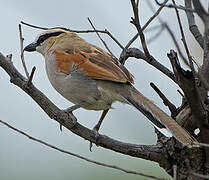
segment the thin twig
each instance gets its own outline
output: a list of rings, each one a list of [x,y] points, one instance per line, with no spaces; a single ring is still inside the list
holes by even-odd
[[[175,36],[170,27],[167,23],[165,26],[167,30],[168,33],[173,41],[174,44],[177,49],[178,52],[180,57],[181,57],[182,61],[186,64],[184,65],[188,65],[188,64],[187,60],[183,54],[181,49],[177,41]]]
[[[177,8],[174,8],[176,13],[177,19],[179,26],[180,31],[182,38],[182,40],[186,53],[189,60],[189,66],[191,69],[194,75],[196,74],[196,73],[193,63],[189,50],[188,45],[187,47],[186,39],[184,33],[183,28],[180,17],[179,13]],[[176,5],[175,2],[175,0],[172,0],[173,4]],[[186,60],[185,62],[187,64],[188,64]]]
[[[101,37],[97,31],[96,33],[97,35],[102,42],[105,47],[111,55],[112,56],[114,61],[117,61],[118,61],[116,57],[109,48],[106,43]],[[108,110],[105,110],[103,111],[104,115],[104,118],[102,113],[102,115],[100,119],[102,119],[101,122],[100,124],[99,122],[101,121],[98,122],[97,126],[98,125],[97,133],[99,129],[101,124],[105,117],[109,110],[108,108]],[[87,18],[90,24],[95,31],[96,29],[93,24],[89,17]],[[91,141],[89,145],[89,150],[92,151],[92,148],[93,144]],[[119,62],[115,62],[117,63]]]
[[[125,49],[123,45],[110,33],[106,28],[105,30],[106,34],[117,44],[123,51]]]
[[[134,14],[134,18],[132,17],[131,23],[134,24],[137,30],[140,37],[141,42],[145,55],[148,58],[152,56],[150,54],[147,46],[145,37],[143,31],[141,29],[140,21],[139,19],[138,8],[135,2],[135,0],[131,0],[131,2]]]
[[[97,35],[107,50],[111,55],[112,56],[115,58],[117,58],[115,56],[109,48],[106,43],[101,37],[97,31],[96,33]],[[87,18],[90,24],[95,31],[96,29],[89,17]]]
[[[27,23],[23,21],[21,21],[21,24],[34,28],[39,29],[46,30],[50,29],[49,28],[38,26]]]
[[[125,173],[137,175],[154,179],[159,180],[166,180],[164,179],[155,177],[155,176],[148,175],[134,171],[125,169],[114,165],[111,165],[103,163],[93,160],[87,158],[78,154],[67,151],[57,147],[44,141],[34,137],[25,132],[18,129],[4,121],[0,120],[0,123],[4,124],[4,125],[20,134],[21,134],[27,137],[31,140],[39,143],[63,153],[73,156],[88,162],[99,165],[101,166],[110,168],[125,172]]]
[[[22,63],[25,73],[27,77],[28,79],[29,77],[29,75],[26,65],[24,58],[23,44],[24,38],[23,39],[21,24],[19,24],[19,30],[20,44],[21,58]]]
[[[117,45],[123,50],[124,50],[124,48],[120,43],[107,29],[103,30],[74,30],[66,28],[60,27],[56,27],[50,28],[42,27],[34,25],[21,21],[21,23],[25,25],[33,28],[45,30],[57,28],[62,28],[66,30],[67,31],[78,33],[94,33],[96,32],[106,34],[115,42],[116,42]]]
[[[163,101],[164,105],[168,107],[171,113],[171,116],[174,117],[177,115],[177,109],[174,104],[170,102],[167,98],[160,90],[154,83],[150,83],[150,85],[156,92]]]
[[[36,69],[35,65],[32,69],[31,73],[28,80],[27,85],[30,86],[32,82],[33,77]]]
[[[179,45],[174,34],[171,29],[169,25],[160,18],[160,16],[158,16],[158,18],[159,22],[165,26],[165,28],[173,41],[174,44],[177,49],[177,52],[178,50],[180,56],[185,64],[188,64],[186,59],[183,54]],[[151,3],[149,2],[151,1],[146,1],[151,10],[154,12],[154,9]]]
[[[196,12],[194,9],[181,6],[182,5],[179,6],[175,4],[167,4],[167,5],[163,3],[160,3],[156,0],[154,1],[161,7],[165,7],[178,9],[190,12]]]
[[[164,7],[160,7],[149,19],[141,29],[141,31],[144,31],[152,21],[156,18],[163,8]],[[132,43],[138,38],[139,34],[137,33],[127,44],[125,47],[125,49],[129,48]],[[169,0],[165,0],[164,3],[166,4],[168,1]]]
[[[138,8],[139,4],[139,0],[137,0],[136,4]]]

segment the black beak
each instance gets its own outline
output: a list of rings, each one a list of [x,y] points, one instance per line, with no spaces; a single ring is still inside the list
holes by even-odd
[[[24,52],[25,51],[31,52],[36,51],[37,43],[32,43],[28,45],[24,48]]]

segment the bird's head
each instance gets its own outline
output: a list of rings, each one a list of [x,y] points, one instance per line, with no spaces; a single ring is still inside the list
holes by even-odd
[[[44,31],[36,37],[35,41],[32,43],[28,45],[24,48],[24,51],[31,52],[36,51],[44,55],[48,52],[51,47],[60,42],[63,38],[68,37],[74,37],[78,36],[74,33],[67,30],[63,28],[53,28]]]

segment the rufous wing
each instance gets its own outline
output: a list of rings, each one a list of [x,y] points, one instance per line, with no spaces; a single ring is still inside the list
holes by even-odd
[[[86,52],[81,50],[76,52],[68,51],[55,50],[54,55],[56,56],[56,60],[57,68],[58,72],[61,72],[66,74],[70,74],[72,69],[78,68],[83,72],[90,77],[94,79],[108,80],[111,81],[124,83],[128,82],[133,83],[133,75],[130,73],[128,71],[123,65],[118,62],[116,63],[112,57],[110,55],[103,51],[98,50],[94,47],[91,48],[94,50]],[[73,53],[68,53],[71,52]]]

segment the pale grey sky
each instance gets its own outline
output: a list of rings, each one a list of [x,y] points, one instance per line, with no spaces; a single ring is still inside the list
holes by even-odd
[[[131,6],[129,0],[92,0],[88,1],[82,0],[71,1],[63,0],[59,1],[39,0],[33,1],[21,0],[17,1],[11,0],[2,0],[0,11],[1,19],[0,50],[4,55],[12,53],[15,66],[23,73],[23,70],[20,59],[20,53],[18,24],[23,21],[37,25],[50,27],[61,26],[68,28],[84,30],[91,29],[86,17],[90,17],[94,24],[99,29],[103,29],[107,28],[124,46],[136,32],[135,28],[129,23],[132,12]],[[150,162],[126,156],[98,147],[93,146],[93,152],[88,151],[89,142],[73,134],[69,131],[65,129],[61,132],[57,123],[49,118],[35,103],[29,96],[9,82],[8,75],[0,68],[1,93],[0,94],[1,119],[30,134],[62,148],[102,162],[113,164],[126,168],[154,175],[166,176],[163,170],[155,163]],[[101,177],[113,179],[147,179],[141,178],[91,164],[55,151],[29,140],[5,127],[0,124],[0,179],[8,180],[11,179],[31,180],[40,179],[62,180],[67,179],[75,179],[79,180],[90,179],[97,179]],[[101,129],[101,133],[122,141],[141,144],[153,144],[156,140],[153,127],[144,117],[133,108],[127,105],[115,104],[115,109],[111,110],[106,119]],[[135,75],[135,86],[145,95],[153,100],[163,109],[168,112],[159,99],[154,91],[150,88],[149,83],[153,82],[176,104],[180,104],[180,96],[176,92],[177,87],[166,77],[142,61],[133,59],[129,59],[125,66]],[[35,53],[25,54],[26,63],[30,71],[34,65],[37,69],[34,78],[34,84],[43,92],[60,108],[66,108],[72,105],[58,94],[50,85],[46,76],[43,57]],[[165,31],[157,40],[149,45],[150,52],[162,63],[170,68],[169,60],[166,56],[170,49],[175,47]],[[101,112],[89,111],[79,109],[75,113],[80,123],[90,128],[94,126],[99,118]],[[24,44],[26,45],[34,40],[36,36],[40,31],[29,27],[23,26]],[[173,11],[169,10],[165,10],[162,14],[163,19],[169,21],[180,43],[180,37],[176,28],[177,25],[173,16]],[[141,6],[140,15],[143,25],[152,14],[146,5],[146,1],[142,1]],[[81,36],[90,42],[104,48],[98,37],[94,34],[82,34]],[[122,50],[111,40],[105,35],[103,35],[104,39],[113,52],[118,56]],[[156,19],[151,26],[157,25],[158,21]],[[138,40],[133,46],[140,47]],[[145,37],[150,37],[151,33],[147,33]]]

